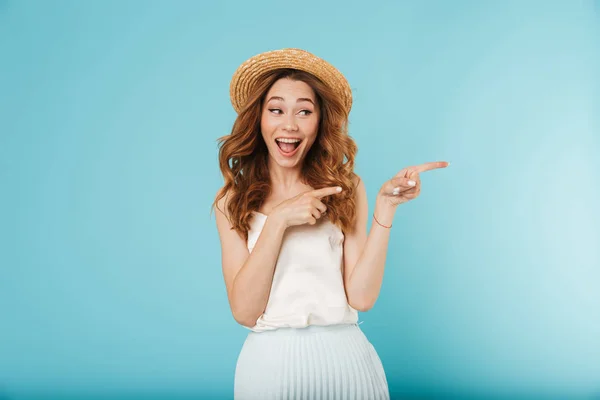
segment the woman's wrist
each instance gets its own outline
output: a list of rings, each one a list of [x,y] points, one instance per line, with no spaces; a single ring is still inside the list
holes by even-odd
[[[375,209],[373,214],[374,222],[379,225],[386,228],[391,228],[396,209],[396,207],[389,203],[385,198],[377,196],[376,204]]]
[[[272,211],[267,218],[266,223],[275,227],[277,231],[284,232],[288,227],[287,222],[281,215],[274,211]]]

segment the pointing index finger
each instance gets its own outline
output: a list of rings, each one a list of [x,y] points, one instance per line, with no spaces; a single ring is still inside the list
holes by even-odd
[[[438,162],[431,162],[425,163],[415,167],[414,170],[415,170],[419,173],[436,169],[448,167],[449,163],[444,161],[440,161]]]
[[[336,187],[328,187],[315,190],[312,191],[312,194],[319,199],[325,196],[331,195],[334,194],[342,192],[342,188],[338,186],[334,186]]]

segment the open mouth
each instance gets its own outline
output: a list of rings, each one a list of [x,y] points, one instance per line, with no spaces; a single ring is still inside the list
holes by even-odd
[[[277,140],[276,138],[276,143],[281,151],[284,155],[291,155],[295,153],[299,146],[302,140],[298,139],[292,139],[278,138]]]

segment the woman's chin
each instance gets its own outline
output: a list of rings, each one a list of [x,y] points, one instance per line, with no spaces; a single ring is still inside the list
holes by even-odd
[[[302,161],[301,157],[290,159],[291,158],[286,158],[282,159],[281,157],[276,157],[278,158],[275,158],[276,163],[281,167],[286,168],[292,168],[298,166]]]

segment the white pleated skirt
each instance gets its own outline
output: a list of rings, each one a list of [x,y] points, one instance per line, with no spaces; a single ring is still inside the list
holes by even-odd
[[[276,330],[263,332],[250,332],[244,343],[236,364],[234,390],[234,400],[262,400],[277,399],[294,400],[298,399],[315,400],[386,400],[390,398],[387,380],[382,363],[375,349],[357,324],[343,324],[345,325],[311,326],[304,328],[281,328]]]

